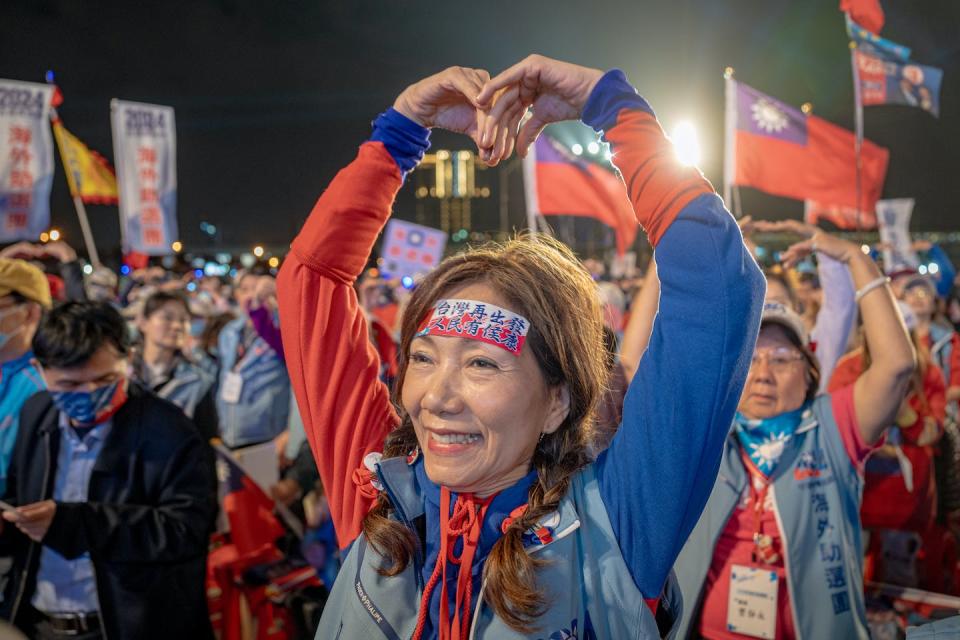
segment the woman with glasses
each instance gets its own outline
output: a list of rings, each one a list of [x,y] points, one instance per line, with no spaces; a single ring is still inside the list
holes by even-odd
[[[728,640],[739,638],[867,638],[859,512],[863,479],[862,462],[889,424],[893,424],[915,365],[915,354],[886,278],[857,245],[810,228],[808,237],[783,254],[788,267],[815,250],[846,264],[853,278],[866,341],[875,357],[854,383],[833,393],[817,395],[820,373],[801,318],[782,304],[766,303],[760,332],[735,420],[726,442],[719,475],[705,509],[675,564],[687,614],[678,636]]]

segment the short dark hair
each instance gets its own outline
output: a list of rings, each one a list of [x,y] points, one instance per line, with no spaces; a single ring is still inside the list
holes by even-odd
[[[126,323],[118,311],[108,303],[80,302],[66,302],[56,307],[43,316],[33,340],[33,352],[43,367],[70,368],[83,365],[105,344],[110,343],[121,356],[127,356],[130,344],[130,337]]]
[[[158,291],[149,296],[144,303],[142,312],[143,318],[148,318],[169,302],[175,302],[182,305],[189,315],[190,313],[189,301],[185,294],[179,291]]]

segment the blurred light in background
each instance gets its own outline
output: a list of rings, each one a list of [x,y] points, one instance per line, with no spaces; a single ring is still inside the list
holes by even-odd
[[[693,124],[688,121],[682,121],[675,126],[671,137],[677,157],[683,164],[697,166],[701,160],[701,150],[696,130]]]

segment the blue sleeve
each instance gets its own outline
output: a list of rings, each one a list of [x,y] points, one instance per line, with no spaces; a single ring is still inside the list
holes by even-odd
[[[946,252],[937,244],[932,244],[928,254],[928,258],[938,266],[938,272],[936,275],[936,291],[939,296],[945,298],[950,295],[954,285],[954,281],[957,275],[955,267]]]
[[[766,282],[744,243],[736,223],[716,195],[701,195],[686,206],[660,239],[655,256],[661,287],[660,303],[649,344],[624,401],[622,424],[612,443],[596,462],[600,492],[625,559],[636,584],[646,598],[657,597],[676,558],[699,517],[716,480],[723,445],[739,401],[759,327]]]
[[[606,72],[597,83],[584,106],[581,118],[583,122],[599,133],[611,127],[616,123],[617,117],[621,110],[625,108],[642,110],[654,116],[653,110],[644,98],[639,95],[621,70],[613,69]]]
[[[391,107],[386,111],[379,115],[373,123],[373,132],[371,136],[371,141],[378,141],[383,143],[387,150],[397,163],[404,177],[421,161],[425,152],[429,147],[430,130],[403,115]]]

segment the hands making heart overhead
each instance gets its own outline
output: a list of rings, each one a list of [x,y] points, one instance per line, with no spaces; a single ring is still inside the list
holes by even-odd
[[[522,157],[545,127],[550,123],[579,118],[590,93],[604,72],[535,55],[531,55],[493,78],[484,70],[459,67],[452,67],[411,85],[396,100],[394,108],[403,115],[428,128],[436,127],[467,135],[477,144],[479,158],[490,167],[509,157],[515,148]]]

